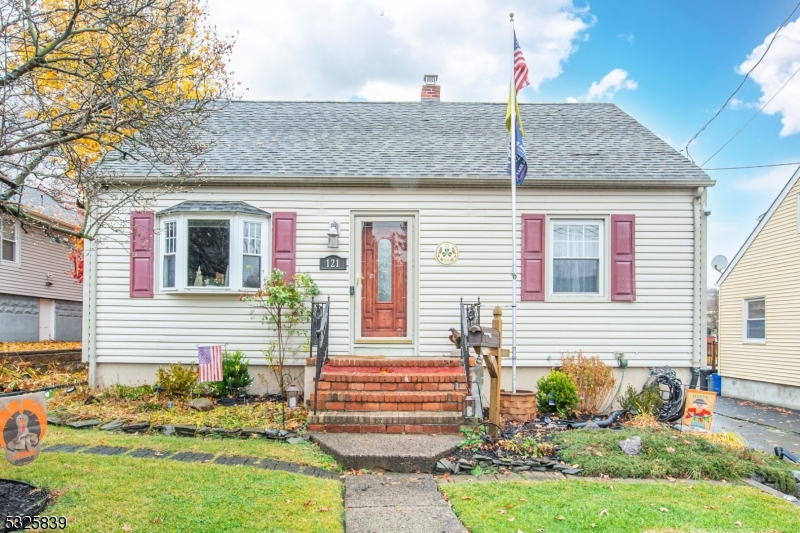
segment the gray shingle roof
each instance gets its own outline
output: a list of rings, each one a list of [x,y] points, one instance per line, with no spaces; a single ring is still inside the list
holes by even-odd
[[[508,179],[505,172],[508,138],[504,125],[506,104],[488,103],[435,103],[265,102],[235,101],[214,111],[204,126],[203,139],[214,142],[213,148],[198,160],[205,176],[250,177],[394,177],[401,178],[472,177]],[[703,171],[627,114],[613,104],[520,104],[529,167],[527,183],[534,179],[579,180],[710,180]],[[141,176],[154,173],[149,163],[128,158],[124,161],[106,159],[103,166],[117,173],[130,176]]]
[[[166,215],[176,213],[193,213],[198,212],[207,213],[211,212],[230,213],[239,213],[270,217],[270,214],[264,211],[246,203],[238,201],[185,201],[161,211],[158,215]]]

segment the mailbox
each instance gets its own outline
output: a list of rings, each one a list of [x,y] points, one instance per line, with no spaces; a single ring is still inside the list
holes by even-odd
[[[468,335],[468,345],[472,347],[476,347],[499,348],[500,344],[500,332],[496,329],[476,325],[469,328]]]

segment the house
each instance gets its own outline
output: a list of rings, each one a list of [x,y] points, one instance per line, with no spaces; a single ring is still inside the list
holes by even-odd
[[[222,344],[246,352],[254,374],[266,373],[261,351],[268,343],[267,332],[238,296],[260,284],[271,268],[310,273],[331,305],[330,354],[436,357],[452,353],[448,329],[459,325],[459,302],[481,300],[487,325],[495,304],[505,308],[505,346],[509,348],[511,335],[511,179],[505,172],[508,138],[504,125],[505,104],[422,102],[356,103],[346,102],[231,102],[215,111],[203,129],[217,143],[201,160],[205,180],[190,190],[162,194],[153,208],[129,214],[137,236],[133,250],[116,242],[87,252],[87,276],[93,291],[87,301],[88,337],[83,349],[97,384],[153,382],[158,365],[195,361],[198,343]],[[625,383],[642,384],[652,366],[671,365],[687,380],[692,366],[699,366],[705,349],[705,287],[706,221],[703,208],[707,188],[715,184],[706,174],[614,104],[520,104],[529,164],[528,177],[517,193],[518,297],[518,387],[533,390],[537,378],[559,363],[562,353],[582,350],[618,367],[616,354],[624,353],[629,362]],[[144,184],[159,172],[139,157],[104,162],[128,184]],[[329,247],[330,232],[339,233],[335,247]],[[293,375],[302,375],[304,368],[299,361]]]
[[[54,229],[45,232],[41,229],[5,216],[0,217],[2,232],[0,251],[0,342],[52,340],[79,341],[82,336],[82,306],[83,286],[73,275],[74,265],[68,256],[70,252],[70,237],[57,229],[68,229],[80,224],[79,212],[64,209],[47,195],[26,188],[22,198],[23,205],[39,217],[53,224]]]
[[[722,395],[747,400],[763,401],[767,399],[770,404],[796,409],[800,408],[800,332],[797,326],[798,308],[800,304],[800,281],[796,274],[800,251],[800,167],[781,191],[722,274],[719,281],[719,372],[722,377]]]

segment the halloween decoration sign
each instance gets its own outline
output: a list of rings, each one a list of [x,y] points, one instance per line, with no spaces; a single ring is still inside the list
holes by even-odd
[[[0,445],[5,451],[7,460],[16,467],[31,463],[37,456],[40,451],[47,424],[45,400],[45,394],[41,393],[29,394],[5,398],[0,398]]]
[[[686,400],[685,409],[683,417],[683,424],[695,428],[710,430],[712,423],[716,400],[717,396],[715,392],[688,389],[686,393]]]

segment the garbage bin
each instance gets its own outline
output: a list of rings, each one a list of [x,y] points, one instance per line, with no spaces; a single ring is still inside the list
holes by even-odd
[[[708,391],[713,390],[713,383],[711,377],[713,370],[709,369],[701,369],[699,375],[699,382],[698,386],[699,390]]]
[[[721,394],[721,390],[722,386],[721,377],[718,373],[711,373],[712,382],[712,386],[711,390],[713,390],[719,397]]]

